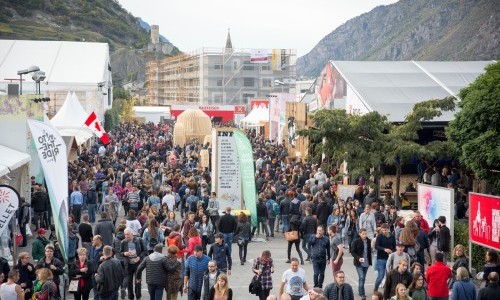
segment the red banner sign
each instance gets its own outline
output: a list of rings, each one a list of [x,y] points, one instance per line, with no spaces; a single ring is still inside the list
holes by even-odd
[[[487,247],[492,248],[496,250],[500,250],[500,197],[482,194],[473,193],[469,193],[469,235],[472,242]]]

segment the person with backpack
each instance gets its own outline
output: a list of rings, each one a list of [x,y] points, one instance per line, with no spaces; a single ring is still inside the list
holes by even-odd
[[[139,237],[134,237],[132,229],[126,228],[124,231],[125,239],[121,242],[120,251],[121,255],[125,258],[125,280],[127,284],[128,300],[134,300],[134,288],[136,298],[141,298],[141,288],[140,284],[134,281],[134,275],[136,271],[138,266],[144,258],[148,255],[147,248],[143,240]],[[122,299],[124,299],[124,295],[122,295]]]
[[[147,228],[145,228],[143,233],[142,238],[146,245],[149,254],[153,254],[154,248],[157,244],[163,244],[164,240],[164,235],[163,230],[159,228],[157,220],[153,218],[150,219],[150,220]]]
[[[266,234],[266,241],[269,241],[269,237],[270,235],[268,226],[267,222],[268,216],[268,210],[263,198],[259,196],[259,200],[257,204],[257,218],[258,222],[256,227],[253,227],[252,232],[252,236],[254,236],[255,232],[259,227],[262,224]]]
[[[179,259],[183,258],[183,253],[184,253],[183,249],[185,248],[185,243],[184,245],[183,240],[180,232],[180,226],[179,224],[175,224],[172,228],[172,230],[169,235],[166,239],[166,242],[169,247],[171,246],[175,246],[179,249],[176,253],[176,257]]]
[[[404,252],[405,246],[402,242],[398,241],[396,241],[396,251],[391,253],[387,259],[386,270],[388,272],[398,266],[400,260],[405,259],[408,263],[410,260],[410,256],[406,253]]]
[[[278,203],[273,199],[271,198],[271,194],[268,193],[266,196],[267,201],[266,204],[269,214],[268,215],[268,219],[270,230],[270,236],[274,238],[274,233],[275,221],[280,212]]]

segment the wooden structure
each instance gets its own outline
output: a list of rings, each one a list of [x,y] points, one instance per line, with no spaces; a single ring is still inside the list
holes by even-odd
[[[197,109],[187,109],[177,117],[177,121],[174,127],[174,143],[183,146],[188,143],[194,140],[198,140],[200,142],[204,142],[206,136],[211,135],[212,127],[211,121],[210,117],[201,110]]]
[[[285,145],[289,154],[288,159],[292,160],[300,158],[303,159],[307,156],[308,150],[308,146],[309,142],[307,138],[303,137],[297,135],[297,131],[301,130],[306,129],[308,124],[307,111],[307,107],[305,103],[293,102],[286,102],[286,110],[285,117],[286,123],[283,129],[283,138],[285,141]]]

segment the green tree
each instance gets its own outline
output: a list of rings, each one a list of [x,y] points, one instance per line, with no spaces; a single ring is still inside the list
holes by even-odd
[[[477,178],[487,180],[493,187],[493,193],[499,193],[500,189],[500,137],[499,133],[500,127],[500,61],[486,67],[486,72],[480,76],[470,85],[460,91],[459,96],[461,100],[458,104],[461,110],[456,115],[455,119],[451,121],[446,131],[447,136],[456,146],[459,151],[459,159],[465,166],[474,172]]]

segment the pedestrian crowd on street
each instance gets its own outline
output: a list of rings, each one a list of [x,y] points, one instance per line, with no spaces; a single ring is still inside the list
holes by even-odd
[[[189,300],[230,300],[239,296],[244,298],[305,300],[309,299],[348,300],[358,298],[406,300],[477,299],[498,299],[499,291],[500,260],[497,251],[489,250],[486,255],[482,289],[477,289],[473,282],[465,247],[459,244],[453,247],[446,217],[441,216],[429,224],[417,210],[409,221],[397,215],[404,206],[387,192],[382,200],[361,178],[356,180],[357,188],[353,195],[344,199],[337,196],[336,171],[324,172],[320,165],[300,160],[288,162],[286,146],[268,140],[252,131],[246,132],[254,150],[255,168],[257,226],[253,226],[245,212],[235,216],[231,207],[223,207],[216,193],[211,190],[212,176],[208,167],[201,166],[200,152],[203,148],[212,151],[210,145],[192,141],[183,146],[173,144],[172,128],[166,125],[122,123],[110,133],[111,141],[107,146],[98,144],[83,149],[76,160],[69,162],[68,182],[69,200],[68,236],[69,240],[68,261],[64,262],[51,219],[53,214],[45,187],[33,181],[32,204],[23,203],[17,217],[23,240],[21,248],[27,246],[27,227],[32,220],[35,235],[31,253],[21,251],[16,265],[11,269],[2,257],[0,300],[48,300],[61,298],[61,276],[67,266],[70,282],[67,292],[74,294],[75,300],[88,300],[91,292],[94,300],[142,299],[141,285],[144,271],[150,300],[174,300],[185,293]],[[418,166],[420,182],[457,188],[457,217],[461,217],[469,178],[455,167],[431,168],[423,160]],[[289,267],[276,283],[275,266],[270,250],[264,250],[258,258],[247,257],[247,250],[262,232],[267,240],[284,237]],[[229,281],[235,257],[240,266],[252,261],[248,270],[252,277],[248,295],[235,295]],[[344,256],[351,254],[358,278],[357,291],[345,281]],[[377,276],[373,290],[365,290],[366,276],[371,267]],[[301,266],[307,263],[312,264],[314,274],[307,274]],[[328,265],[335,281],[324,283]],[[238,246],[238,254],[232,254],[233,242]],[[29,209],[33,209],[33,219],[29,218]],[[413,187],[408,185],[406,192],[411,192]],[[454,263],[447,264],[454,256]]]

